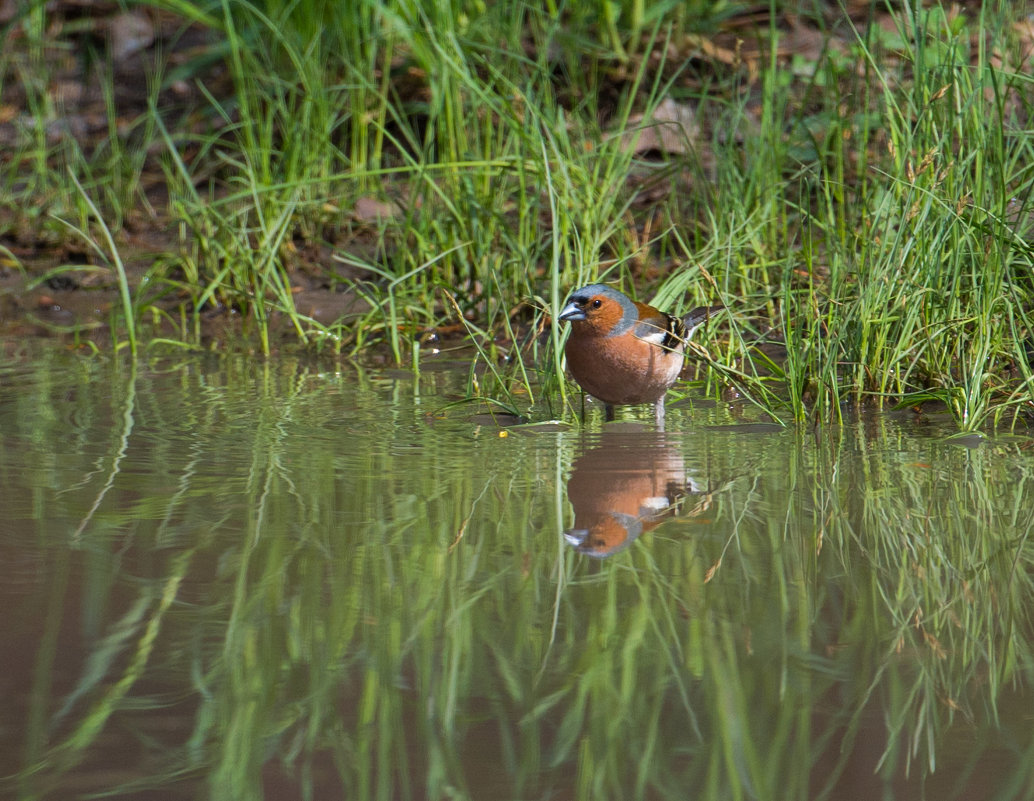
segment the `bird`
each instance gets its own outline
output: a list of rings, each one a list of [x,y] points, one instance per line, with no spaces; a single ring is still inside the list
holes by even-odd
[[[722,310],[723,306],[701,306],[680,318],[646,304],[634,301],[608,284],[596,283],[573,290],[557,318],[572,324],[565,351],[568,368],[575,380],[585,392],[604,403],[606,421],[614,420],[614,406],[653,403],[657,430],[664,431],[664,397],[682,370],[686,343],[694,331],[712,315]]]

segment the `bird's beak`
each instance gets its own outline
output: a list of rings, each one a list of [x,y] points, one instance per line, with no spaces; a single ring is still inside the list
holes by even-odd
[[[584,528],[582,529],[569,529],[564,532],[564,537],[568,544],[574,547],[578,547],[581,546],[588,536],[589,530]]]
[[[558,319],[562,321],[581,321],[587,319],[583,309],[575,302],[571,300],[564,308],[558,316]]]

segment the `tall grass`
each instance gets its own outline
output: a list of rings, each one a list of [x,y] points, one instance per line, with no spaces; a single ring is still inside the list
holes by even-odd
[[[705,4],[598,3],[537,7],[518,2],[472,4],[194,2],[164,0],[154,4],[212,32],[233,88],[227,93],[199,71],[193,80],[206,92],[209,130],[189,129],[164,113],[158,89],[165,67],[155,67],[155,97],[132,145],[113,125],[107,146],[73,160],[73,170],[117,235],[148,149],[162,149],[170,215],[180,233],[178,250],[156,263],[147,280],[189,294],[196,341],[201,338],[200,314],[222,307],[240,312],[263,352],[271,352],[285,333],[315,347],[358,355],[382,344],[396,363],[410,362],[419,336],[461,323],[493,370],[470,391],[536,416],[555,416],[568,407],[557,333],[541,338],[568,289],[592,279],[612,280],[641,299],[655,299],[676,311],[703,302],[725,304],[732,315],[711,333],[712,389],[731,382],[784,420],[837,420],[849,404],[944,403],[964,430],[1030,416],[1030,187],[1029,87],[1010,7],[986,5],[961,12],[939,6],[872,10],[863,20],[817,16],[804,4],[801,17],[826,35],[824,50],[779,56],[786,29],[776,10],[734,58],[708,59],[705,44],[735,9]],[[47,194],[75,198],[38,128],[5,163],[5,182],[43,209]],[[646,162],[626,143],[665,99],[693,108],[701,127],[687,154],[659,154]],[[369,310],[356,319],[314,320],[295,307],[296,290],[315,280],[361,296]],[[53,119],[48,95],[17,58],[5,56],[0,81],[21,81],[34,115]],[[331,243],[334,259],[302,268],[298,249]],[[56,205],[48,212],[87,231],[88,208]],[[371,197],[391,211],[365,218],[352,210]],[[42,47],[35,7],[19,23],[40,39],[35,51]]]

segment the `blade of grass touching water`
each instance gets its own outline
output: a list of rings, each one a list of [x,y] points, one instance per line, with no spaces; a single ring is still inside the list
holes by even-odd
[[[86,203],[97,224],[107,248],[106,253],[85,231],[81,231],[65,221],[58,220],[81,235],[86,242],[105,259],[109,259],[115,268],[122,308],[123,321],[126,328],[128,344],[134,360],[137,354],[136,322],[132,296],[126,271],[117,246],[102,214],[86,192],[73,172],[69,170],[68,175],[83,201]],[[112,334],[117,348],[120,344],[117,334],[113,329]]]

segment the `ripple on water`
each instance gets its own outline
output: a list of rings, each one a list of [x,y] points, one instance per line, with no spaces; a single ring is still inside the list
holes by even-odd
[[[909,414],[864,415],[830,427],[776,427],[746,404],[685,402],[672,407],[664,435],[645,422],[650,410],[621,410],[622,422],[607,426],[590,403],[588,421],[528,423],[462,402],[467,371],[399,372],[209,355],[129,362],[50,349],[5,349],[21,356],[0,365],[0,594],[0,638],[18,655],[3,678],[10,724],[0,729],[0,775],[118,794],[118,782],[165,789],[186,775],[255,786],[275,762],[287,783],[311,779],[297,794],[325,795],[319,776],[338,790],[383,780],[376,795],[401,798],[437,781],[477,797],[576,797],[599,774],[611,795],[684,798],[687,781],[712,797],[807,795],[815,768],[825,765],[836,797],[853,797],[844,776],[877,776],[882,784],[861,796],[915,797],[912,775],[951,781],[1028,774],[1034,642],[1026,612],[1034,606],[1031,439],[1019,434],[949,439],[947,430]],[[929,751],[957,736],[963,716],[966,760],[934,759]],[[71,759],[63,731],[85,741],[84,760]],[[993,750],[1001,721],[1010,725],[1007,749]],[[491,777],[492,792],[474,792],[480,776]],[[755,754],[758,768],[738,764],[741,753]]]

